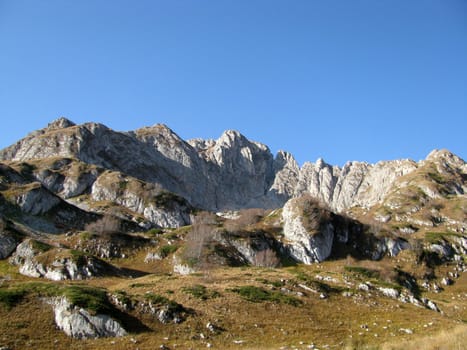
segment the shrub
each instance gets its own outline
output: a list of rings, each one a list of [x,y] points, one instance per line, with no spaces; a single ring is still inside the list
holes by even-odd
[[[145,233],[152,236],[154,236],[159,235],[164,233],[163,229],[159,228],[153,228],[149,230]]]
[[[147,293],[146,295],[145,293],[145,299],[152,304],[157,307],[163,307],[167,308],[168,311],[173,312],[182,312],[186,309],[180,304],[163,296],[156,294],[151,293]]]
[[[377,279],[381,276],[380,275],[379,271],[366,268],[357,266],[345,266],[344,269],[345,271],[353,273],[363,278],[373,278]]]
[[[153,198],[154,204],[158,207],[164,208],[167,209],[172,209],[174,208],[174,204],[179,204],[177,205],[183,206],[187,205],[187,203],[185,199],[173,193],[165,191],[162,191]]]
[[[42,253],[46,252],[52,248],[52,246],[46,243],[39,241],[35,240],[31,240],[31,245],[33,249],[34,250]]]
[[[217,229],[217,217],[213,214],[204,212],[196,217],[195,221],[186,237],[186,242],[183,257],[185,261],[197,262],[195,264],[207,263],[206,259],[203,256],[203,252],[212,242]]]
[[[86,225],[85,230],[92,233],[99,234],[119,232],[120,230],[120,220],[117,218],[112,216],[106,215],[100,219],[92,223]]]
[[[270,248],[269,248],[257,252],[254,257],[253,262],[254,266],[267,267],[272,268],[276,267],[280,265],[280,260],[274,250]]]
[[[176,250],[177,252],[178,247],[174,245],[165,245],[159,248],[159,256],[160,254],[161,258],[164,258],[171,254],[173,254]]]
[[[245,299],[251,302],[265,302],[267,301],[275,303],[281,303],[288,304],[294,306],[298,306],[302,304],[302,301],[294,297],[287,295],[281,293],[276,291],[268,291],[262,288],[254,286],[242,286],[229,290],[238,294]]]
[[[126,305],[131,305],[132,301],[130,296],[123,290],[118,290],[114,292],[114,295],[121,304]]]
[[[203,300],[206,300],[212,298],[218,297],[221,295],[216,291],[209,291],[205,286],[201,285],[194,285],[190,287],[183,287],[181,290],[187,294],[190,294],[196,298]]]
[[[306,194],[296,199],[295,203],[296,209],[295,207],[296,214],[301,217],[303,226],[309,231],[315,231],[319,230],[320,226],[330,220],[330,212],[319,200],[315,198],[310,195]]]
[[[224,228],[230,232],[234,232],[244,230],[249,226],[257,223],[263,218],[265,214],[265,209],[254,208],[252,209],[245,209],[240,211],[238,218],[234,219],[228,220],[224,223]]]
[[[21,301],[24,297],[26,293],[24,290],[20,289],[8,289],[0,288],[0,304],[4,305],[7,309],[8,310],[9,310]]]

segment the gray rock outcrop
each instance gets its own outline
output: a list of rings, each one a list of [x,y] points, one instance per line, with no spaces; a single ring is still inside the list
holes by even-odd
[[[15,250],[17,245],[18,245],[18,242],[15,236],[6,232],[0,232],[0,259],[4,259],[8,257]]]
[[[63,297],[50,299],[49,303],[53,306],[56,326],[70,337],[82,339],[106,337],[121,337],[127,335],[126,331],[119,323],[109,316],[104,314],[100,314],[92,315],[89,311],[71,304],[67,298]]]
[[[286,241],[285,245],[288,250],[290,255],[296,260],[303,263],[308,264],[325,260],[331,253],[334,237],[334,226],[329,222],[324,224],[318,223],[312,227],[305,225],[304,221],[309,214],[305,213],[309,210],[306,206],[314,205],[309,203],[307,199],[295,198],[288,201],[283,209],[282,216],[284,224],[284,236]]]
[[[143,215],[146,220],[160,227],[180,227],[191,223],[190,214],[191,207],[183,200],[160,190],[156,186],[149,183],[144,183],[134,178],[124,177],[120,173],[114,172],[105,172],[92,184],[91,197],[93,201],[110,201],[129,209],[134,212]]]
[[[10,259],[11,264],[19,266],[19,272],[26,276],[40,278],[45,278],[56,281],[63,280],[80,280],[106,274],[108,273],[108,268],[105,263],[91,256],[82,255],[74,256],[72,252],[66,249],[58,248],[54,248],[45,244],[31,239],[27,239],[18,245],[15,252]]]

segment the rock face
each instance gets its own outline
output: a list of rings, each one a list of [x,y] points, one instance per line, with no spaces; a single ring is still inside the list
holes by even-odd
[[[15,252],[10,259],[10,262],[15,265],[19,265],[19,272],[24,275],[31,277],[41,277],[56,281],[61,280],[80,280],[107,274],[109,269],[105,263],[91,256],[82,255],[74,256],[72,252],[66,249],[54,248],[46,244],[30,239],[28,239],[18,245]]]
[[[121,337],[127,335],[126,330],[116,321],[109,316],[102,314],[92,315],[86,310],[73,305],[64,297],[51,299],[50,303],[53,307],[55,318],[55,322],[58,328],[65,332],[69,336],[81,339],[105,337]]]
[[[184,199],[160,190],[155,185],[148,183],[144,183],[132,177],[124,177],[121,173],[113,172],[105,172],[92,184],[91,195],[92,200],[97,201],[109,201],[124,207],[143,216],[148,221],[154,225],[161,227],[178,227],[190,224],[191,220],[190,215],[191,208]]]
[[[369,207],[381,201],[388,193],[396,179],[413,171],[417,168],[417,164],[409,160],[401,160],[386,162],[380,162],[374,165],[360,162],[349,162],[342,168],[329,165],[320,159],[314,164],[306,162],[301,170],[297,186],[295,190],[295,195],[299,195],[309,193],[314,197],[319,199],[336,211],[340,211],[355,206]]]
[[[18,243],[18,242],[15,236],[6,232],[0,232],[0,259],[4,259],[8,257],[15,249]]]
[[[314,210],[316,203],[310,198],[296,198],[288,201],[283,209],[282,217],[284,222],[284,236],[286,240],[286,247],[293,258],[298,261],[308,264],[325,260],[331,253],[334,237],[334,226],[329,222],[321,224],[319,216],[312,219],[319,221],[308,225],[304,223],[305,218],[310,217],[310,211]]]
[[[282,207],[289,198],[309,193],[337,212],[356,206],[367,208],[384,201],[396,186],[405,186],[397,183],[400,178],[416,172],[422,168],[433,167],[439,174],[459,173],[442,191],[459,195],[465,193],[467,186],[465,182],[467,167],[464,161],[447,151],[433,151],[425,161],[417,162],[409,160],[383,161],[376,164],[349,162],[343,167],[331,166],[320,159],[315,163],[306,163],[300,169],[291,154],[281,151],[274,157],[266,145],[249,140],[236,131],[225,131],[218,140],[195,139],[186,142],[165,125],[157,125],[125,133],[114,131],[101,124],[89,123],[78,125],[62,118],[35,132],[0,152],[0,160],[17,161],[28,161],[55,157],[82,162],[89,167],[73,175],[50,171],[35,174],[36,178],[46,187],[63,198],[69,198],[85,193],[92,187],[93,200],[115,198],[114,193],[107,193],[100,186],[99,172],[106,169],[129,176],[183,197],[193,206],[209,210],[224,210],[259,207],[268,208]],[[188,219],[177,209],[173,212],[162,213],[154,208],[146,206],[128,190],[120,200],[122,205],[135,210],[159,225],[180,225]],[[430,197],[437,197],[440,193],[430,185],[422,188]],[[28,210],[41,210],[31,208],[26,206]]]

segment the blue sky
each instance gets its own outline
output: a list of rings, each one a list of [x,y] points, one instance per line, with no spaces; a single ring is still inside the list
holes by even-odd
[[[329,163],[342,165],[348,160],[374,161],[401,158],[423,159],[433,148],[446,148],[467,159],[467,0],[304,0],[209,0],[126,1],[110,0],[40,0],[0,0],[0,148],[5,147],[31,131],[40,128],[60,116],[65,116],[77,123],[95,120],[121,132],[163,122],[184,138],[217,138],[225,129],[236,129],[249,138],[267,144],[273,153],[281,149],[290,151],[300,163],[322,157]]]

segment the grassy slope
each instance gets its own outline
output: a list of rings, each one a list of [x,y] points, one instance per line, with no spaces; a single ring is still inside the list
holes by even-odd
[[[154,349],[165,343],[172,348],[204,348],[209,341],[215,348],[230,349],[244,348],[255,349],[277,349],[284,345],[305,349],[311,342],[320,348],[344,349],[349,348],[367,348],[361,344],[373,346],[384,344],[385,348],[415,341],[425,342],[424,337],[455,328],[459,334],[454,343],[467,334],[461,332],[467,319],[467,294],[467,278],[464,274],[453,286],[446,287],[444,293],[427,296],[439,304],[445,313],[444,315],[386,298],[373,293],[369,296],[364,293],[354,291],[354,297],[345,297],[339,292],[346,288],[342,277],[344,273],[350,281],[354,281],[344,268],[346,261],[328,261],[318,265],[293,267],[278,269],[242,268],[219,269],[188,276],[179,276],[166,273],[151,274],[137,279],[102,278],[87,281],[90,285],[104,287],[110,291],[124,290],[130,297],[142,296],[148,292],[165,296],[178,302],[194,312],[184,323],[163,325],[150,316],[133,313],[133,316],[139,317],[147,328],[124,338],[79,341],[68,338],[60,331],[55,329],[51,307],[43,303],[33,294],[29,294],[17,305],[10,309],[0,306],[0,345],[6,345],[16,348],[34,347],[44,349]],[[246,300],[230,289],[250,285],[266,289],[279,288],[280,280],[287,280],[285,287],[298,292],[301,288],[294,287],[292,281],[303,282],[299,277],[307,276],[311,280],[316,280],[316,275],[333,277],[337,282],[325,282],[329,287],[333,287],[328,299],[321,300],[318,294],[302,290],[307,295],[299,298],[303,303],[299,307],[270,301],[255,303]],[[3,282],[4,287],[19,285],[31,279],[20,275],[3,260],[0,264],[1,276],[9,275],[11,280]],[[204,285],[210,292],[215,291],[220,295],[202,300],[187,292],[182,287]],[[205,328],[207,322],[212,322],[226,330],[217,335],[211,335]],[[409,328],[415,331],[413,335],[401,333],[399,328]],[[49,284],[66,284],[70,282],[45,282]],[[209,339],[200,339],[200,333],[206,335]],[[242,345],[234,344],[238,340],[245,341]],[[368,330],[360,328],[363,324],[368,325]]]

